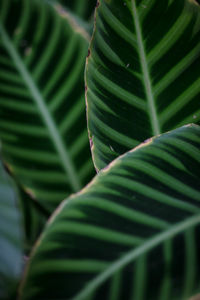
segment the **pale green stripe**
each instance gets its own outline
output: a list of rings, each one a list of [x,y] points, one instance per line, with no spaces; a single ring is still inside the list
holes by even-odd
[[[108,299],[111,300],[121,300],[121,298],[119,298],[120,294],[121,284],[123,274],[120,272],[116,272],[116,274],[114,274],[110,284],[110,290],[108,295]]]
[[[13,83],[16,84],[21,84],[23,83],[20,77],[18,76],[14,73],[5,69],[1,70],[0,71],[0,77],[4,80],[8,80],[10,83],[11,86]]]
[[[121,133],[110,126],[104,122],[94,114],[93,117],[93,121],[95,124],[95,126],[99,128],[100,132],[103,132],[105,136],[109,137],[111,139],[110,144],[113,141],[117,143],[127,147],[128,148],[133,148],[138,145],[138,143],[139,141],[129,137],[126,135]],[[111,145],[107,145],[109,148],[110,146],[113,147]]]
[[[192,15],[187,12],[183,11],[179,17],[167,33],[165,33],[156,45],[147,56],[149,63],[150,67],[151,66],[156,62],[169,51],[169,50],[178,40],[181,35],[184,31],[184,30],[188,25],[191,20],[191,16]]]
[[[67,131],[71,129],[71,128],[74,124],[76,125],[79,119],[83,113],[85,109],[85,105],[84,96],[83,94],[74,104],[66,114],[65,118],[62,120],[59,126],[59,129],[62,134],[63,134]]]
[[[97,68],[90,64],[90,71],[93,75],[93,78],[97,80],[98,84],[101,84],[103,88],[107,90],[110,94],[111,93],[118,98],[134,107],[134,106],[143,111],[145,111],[147,107],[145,101],[141,98],[138,97],[134,94],[133,94],[122,87],[121,87],[115,83],[110,79],[99,72]]]
[[[83,164],[84,165],[80,167],[79,172],[79,176],[84,182],[84,179],[88,176],[94,171],[94,167],[91,157]]]
[[[35,150],[22,148],[12,144],[10,145],[5,142],[3,144],[3,150],[10,154],[14,155],[15,157],[20,158],[29,162],[32,161],[40,163],[44,163],[48,164],[48,166],[55,165],[57,166],[59,162],[59,158],[57,157],[55,153],[50,153],[50,151],[46,152],[38,149],[39,150]]]
[[[0,106],[5,108],[8,109],[14,110],[18,111],[15,113],[21,112],[21,113],[23,112],[27,114],[36,114],[37,110],[35,106],[31,106],[33,105],[29,102],[27,100],[26,102],[21,100],[13,100],[13,98],[3,97],[1,98],[0,96]],[[32,115],[31,117],[33,117]]]
[[[183,138],[187,138],[189,141],[189,142],[186,143],[190,145],[190,142],[192,143],[193,141],[196,145],[198,143],[200,147],[200,142],[199,137],[200,139],[199,125],[195,124],[188,124],[183,127],[187,127],[193,130],[188,130],[184,132],[184,136],[182,135],[179,136],[181,141],[185,139]],[[187,155],[187,150],[186,153]],[[195,154],[194,157],[195,159]],[[197,147],[198,149],[198,146]]]
[[[33,51],[30,51],[30,54],[24,57],[24,61],[26,66],[29,67],[34,59],[36,54],[37,54],[37,51],[34,51],[35,50],[31,48],[32,45],[38,45],[40,44],[41,40],[43,40],[45,33],[45,27],[47,26],[48,22],[46,18],[48,10],[48,9],[45,8],[44,2],[41,1],[37,3],[41,4],[39,6],[39,7],[37,23],[37,28],[38,26],[39,30],[35,30],[33,38],[32,44],[30,47],[30,50],[33,50]]]
[[[96,240],[100,240],[105,242],[110,243],[126,246],[130,246],[137,245],[141,244],[144,240],[139,237],[138,237],[122,232],[116,231],[106,228],[96,226],[91,224],[91,225],[71,221],[72,222],[64,220],[66,221],[61,223],[57,223],[55,221],[53,228],[53,232],[61,232],[64,234],[70,233],[70,234],[92,238]]]
[[[196,277],[197,263],[196,250],[195,250],[197,247],[195,243],[195,235],[194,228],[189,228],[185,233],[185,245],[186,251],[185,264],[185,275],[183,287],[183,295],[182,299],[187,300],[191,294],[191,293],[193,290],[194,285]]]
[[[148,215],[137,210],[131,209],[130,207],[126,207],[108,200],[102,199],[102,198],[98,196],[98,191],[94,191],[91,195],[92,199],[84,199],[84,203],[82,203],[82,198],[81,198],[79,203],[80,205],[85,207],[89,206],[91,208],[97,208],[110,213],[112,218],[112,214],[115,215],[119,216],[127,221],[128,220],[130,221],[139,223],[145,226],[150,226],[157,229],[164,229],[168,228],[170,224],[165,221],[162,220],[155,217],[152,217]],[[130,202],[134,202],[133,198]],[[90,189],[90,191],[92,187],[91,185]],[[76,199],[76,203],[78,202]],[[95,190],[95,185],[94,188]]]
[[[1,55],[0,56],[0,63],[7,66],[12,67],[13,66],[11,61],[7,56]],[[1,38],[0,40],[1,42]]]
[[[110,145],[107,145],[102,142],[103,141],[97,138],[99,137],[96,137],[92,136],[92,140],[93,142],[91,150],[94,152],[97,151],[101,157],[102,155],[103,157],[104,153],[106,154],[110,154]]]
[[[181,111],[193,98],[199,94],[200,90],[200,78],[197,78],[197,80],[193,82],[194,83],[187,88],[186,88],[180,96],[175,99],[169,102],[172,103],[167,107],[166,107],[164,111],[160,114],[159,119],[162,126],[175,115]]]
[[[86,102],[87,100],[86,104],[87,103],[91,101],[96,104],[94,105],[96,106],[100,109],[114,116],[116,116],[116,115],[115,111],[111,108],[109,107],[109,103],[107,102],[102,101],[101,96],[99,98],[92,89],[91,86],[93,84],[90,84],[90,89],[88,86],[87,89],[87,95]],[[86,105],[89,106],[89,105],[90,104]]]
[[[70,74],[64,83],[64,84],[61,85],[57,91],[57,92],[52,98],[50,103],[49,108],[51,112],[55,112],[63,102],[64,102],[71,92],[76,85],[79,84],[80,76],[83,76],[84,74],[83,70],[86,52],[87,44],[83,44],[83,42],[81,46],[79,43],[79,52],[78,56],[77,56]]]
[[[55,53],[55,49],[58,44],[60,36],[61,24],[61,19],[59,18],[53,18],[54,23],[52,24],[53,29],[50,35],[48,35],[48,41],[46,41],[45,45],[45,49],[43,49],[41,56],[38,58],[37,63],[35,67],[32,72],[33,76],[34,79],[38,81],[47,68],[48,66],[49,61],[50,61]]]
[[[30,93],[28,91],[21,87],[13,86],[12,86],[9,84],[0,83],[0,88],[1,92],[5,92],[9,94],[9,96],[10,98],[12,94],[13,95],[16,97],[16,96],[21,97],[24,99],[26,97],[30,97]]]
[[[198,43],[196,47],[195,47],[180,61],[172,68],[170,70],[163,78],[160,78],[158,82],[154,88],[154,92],[157,97],[165,88],[169,87],[169,85],[177,79],[180,74],[188,68],[189,68],[192,63],[196,60],[197,60],[199,54],[200,48],[200,44]]]
[[[128,43],[135,46],[136,44],[136,37],[135,37],[133,32],[128,29],[128,28],[124,26],[124,24],[119,21],[114,15],[108,7],[102,1],[101,6],[102,6],[101,13],[110,27],[116,32],[116,34],[126,41]],[[97,21],[98,23],[98,18]]]
[[[7,1],[9,0],[5,1],[2,1],[2,6],[0,12],[0,16],[2,24],[5,22],[8,12],[8,11],[11,1]]]
[[[138,13],[141,25],[148,14],[149,15],[150,14],[152,9],[154,9],[153,5],[154,5],[156,1],[154,0],[148,1],[150,0],[142,0],[144,1],[140,1],[138,7]]]
[[[106,41],[103,37],[99,30],[97,31],[96,32],[95,39],[97,44],[101,45],[100,46],[101,51],[106,58],[117,65],[121,66],[125,66],[123,62],[120,58]],[[103,24],[101,20],[99,19],[98,23],[99,29],[103,30],[105,33],[106,31]]]
[[[56,270],[58,272],[73,272],[77,273],[78,272],[89,273],[100,272],[104,270],[109,264],[108,262],[85,259],[78,260],[68,259],[52,259],[50,260],[41,260],[40,259],[39,264],[32,264],[31,268],[31,272],[32,276],[37,276],[39,272],[40,275],[47,273],[52,272],[56,274]]]
[[[174,128],[174,129],[180,127],[184,126],[186,124],[190,124],[188,123],[194,122],[196,123],[200,121],[200,109],[193,112],[193,113],[189,115],[184,119],[182,119],[179,123],[177,122],[175,127]]]
[[[156,109],[154,95],[153,93],[151,81],[150,74],[148,66],[144,43],[142,34],[141,27],[138,16],[137,11],[135,0],[130,1],[132,4],[133,18],[135,26],[137,38],[138,46],[138,53],[140,58],[140,62],[144,78],[143,79],[144,86],[148,104],[149,112],[149,116],[151,124],[153,135],[157,135],[161,133],[157,114]]]
[[[165,275],[162,282],[159,295],[159,299],[166,300],[171,300],[170,295],[172,287],[172,283],[171,278],[172,280],[172,274],[169,273],[170,265],[172,262],[173,251],[172,246],[172,242],[169,238],[163,245],[164,255],[165,271]]]
[[[30,20],[31,2],[32,1],[25,1],[22,3],[21,1],[21,7],[22,11],[20,13],[20,18],[19,22],[16,26],[15,33],[13,37],[13,44],[15,48],[17,48],[21,46],[20,44],[23,40],[25,34],[28,29],[28,25],[31,25],[29,24],[28,24]],[[19,1],[18,3],[20,3]]]
[[[145,293],[146,277],[148,276],[147,271],[147,266],[146,268],[147,263],[147,259],[146,255],[141,255],[136,262],[134,276],[135,280],[134,281],[134,286],[133,297],[132,299],[142,300],[146,298],[144,297],[149,295],[145,295]]]
[[[89,293],[91,294],[87,296],[87,300],[93,300],[95,298],[96,292],[95,290],[93,293]]]
[[[39,126],[33,125],[25,126],[22,122],[22,124],[11,121],[2,121],[1,119],[0,124],[0,128],[2,128],[7,131],[11,131],[16,133],[18,134],[31,135],[35,137],[42,137],[47,138],[48,134],[48,131],[44,128]]]
[[[116,176],[110,175],[108,181],[109,182],[117,184],[126,188],[128,188],[134,192],[135,191],[146,197],[147,197],[148,194],[148,197],[154,199],[154,201],[156,201],[166,204],[164,205],[169,205],[183,210],[189,212],[195,213],[200,211],[200,209],[196,206],[185,202],[180,199],[175,198],[175,196],[172,197],[167,195],[164,193],[154,189],[144,183],[137,182],[129,179],[127,178],[122,178],[118,176]],[[181,192],[185,191],[185,186],[184,184],[180,185],[180,182],[178,182],[180,191]],[[189,188],[187,191],[189,194],[190,197],[191,195],[191,191]],[[199,194],[198,191],[196,195],[198,200],[199,200]],[[157,173],[157,178],[159,178],[160,173]],[[192,192],[194,191],[193,189]]]
[[[55,69],[52,75],[49,79],[44,89],[43,93],[44,97],[47,97],[57,83],[60,78],[64,73],[69,65],[70,65],[73,53],[76,48],[77,40],[78,36],[70,31],[71,34],[69,38],[66,42],[66,45],[62,55],[57,63],[55,67]]]
[[[197,162],[200,162],[199,150],[200,149],[195,146],[181,139],[168,139],[167,141],[167,145],[170,145],[177,150],[180,151],[180,150],[185,152],[187,158],[187,156],[188,156],[192,158]],[[196,139],[193,141],[196,142],[200,147],[200,144],[197,136]],[[190,135],[188,138],[190,139]],[[187,137],[186,135],[185,137]]]
[[[14,142],[18,141],[18,139],[16,135],[12,133],[5,132],[0,130],[0,137],[4,143],[4,140],[8,142]],[[0,148],[1,146],[1,141],[0,143]]]
[[[149,239],[142,245],[138,247],[133,249],[124,255],[114,262],[101,273],[93,279],[89,281],[87,285],[70,300],[87,300],[87,295],[96,290],[100,286],[109,278],[118,271],[148,252],[155,248],[166,240],[172,238],[177,235],[181,233],[187,229],[195,226],[200,223],[200,215],[196,215],[175,225],[172,227],[150,239]]]
[[[45,171],[30,169],[30,168],[28,169],[16,166],[13,166],[13,170],[17,173],[18,177],[22,177],[29,182],[31,181],[29,180],[35,180],[40,182],[41,183],[48,183],[57,184],[55,183],[62,184],[66,184],[68,180],[67,181],[65,177],[62,172],[57,171],[53,171],[49,172],[49,169],[45,170]]]
[[[185,167],[183,163],[177,158],[174,156],[169,152],[170,148],[165,144],[159,144],[159,149],[158,147],[154,147],[152,155],[152,161],[156,159],[157,157],[158,159],[162,158],[162,160],[168,161],[170,164],[171,165],[175,167],[180,170],[185,171]],[[145,144],[144,145],[145,147]]]
[[[75,5],[74,10],[76,11],[77,15],[79,15],[83,17],[84,17],[84,14],[87,8],[88,8],[88,4],[87,4],[83,1],[75,1]]]
[[[145,174],[147,174],[158,181],[162,182],[166,187],[168,186],[172,189],[179,192],[179,193],[187,195],[195,200],[199,201],[200,199],[200,192],[186,184],[174,177],[168,174],[152,164],[141,160],[137,160],[135,157],[134,162],[130,162],[129,166],[131,166],[134,168],[133,171],[134,173],[134,169],[138,170],[142,170]],[[192,209],[193,212],[198,210],[198,207],[191,205],[192,206],[188,206],[188,209]],[[184,202],[180,201],[180,208],[184,206]],[[145,184],[145,182],[143,179],[143,183]],[[153,190],[156,192],[157,194],[157,190]],[[130,180],[130,186],[131,184],[132,180],[131,182]],[[128,188],[128,184],[127,182],[127,186]]]
[[[71,146],[70,144],[69,152],[71,156],[73,159],[82,152],[83,148],[88,144],[89,147],[88,135],[87,132],[87,128],[86,128],[80,133],[79,137],[78,135]]]
[[[65,199],[68,195],[68,193],[67,192],[62,190],[58,191],[54,190],[56,191],[51,190],[51,192],[47,191],[46,187],[42,190],[37,188],[37,190],[34,190],[33,193],[35,195],[36,199],[40,199],[42,201],[41,205],[45,206],[46,205],[47,207],[51,207],[50,212],[52,212],[52,208],[54,208],[55,210],[55,206],[56,208],[59,202],[60,204],[60,199]],[[67,189],[67,181],[66,183],[66,191]],[[48,204],[46,201],[48,198]],[[54,206],[52,207],[51,204],[52,204]],[[32,192],[31,188],[30,186],[30,189]],[[51,203],[49,202],[53,202]]]

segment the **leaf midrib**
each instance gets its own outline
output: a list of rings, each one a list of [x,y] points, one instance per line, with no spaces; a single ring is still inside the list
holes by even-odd
[[[0,27],[1,37],[8,52],[10,56],[13,60],[16,66],[31,94],[37,106],[43,120],[49,132],[50,136],[60,158],[61,165],[67,175],[67,178],[69,181],[73,191],[76,192],[81,189],[82,186],[74,165],[66,148],[62,138],[59,133],[56,127],[56,124],[49,110],[42,95],[36,85],[25,65],[23,64],[22,60],[2,24],[0,22]]]
[[[174,226],[170,226],[168,229],[152,238],[147,240],[144,244],[138,247],[131,250],[119,259],[110,264],[110,266],[104,271],[98,275],[93,279],[74,297],[70,300],[83,300],[87,299],[86,297],[90,295],[109,278],[116,272],[123,268],[125,266],[134,261],[139,257],[145,254],[165,241],[173,238],[174,236],[183,232],[187,229],[193,227],[199,223],[200,223],[200,213],[187,219],[179,223]]]
[[[152,86],[149,72],[147,60],[145,50],[142,33],[140,26],[139,17],[138,18],[137,8],[134,0],[131,1],[132,7],[133,19],[135,27],[136,34],[138,45],[138,52],[140,60],[141,67],[143,75],[143,82],[147,99],[149,110],[149,114],[152,130],[152,134],[155,135],[159,135],[161,132],[157,114],[155,105],[155,101],[152,89]]]

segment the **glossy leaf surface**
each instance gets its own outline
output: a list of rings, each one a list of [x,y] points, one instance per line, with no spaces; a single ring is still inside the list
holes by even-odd
[[[105,169],[101,171],[87,187],[59,207],[33,253],[26,275],[21,300],[43,299],[56,300],[62,299],[79,300],[99,299],[117,300],[121,299],[134,300],[154,299],[163,300],[184,300],[195,294],[200,288],[200,245],[199,240],[200,228],[200,129],[197,125],[192,125],[164,134],[145,143],[115,160]]]
[[[19,210],[18,196],[16,190],[15,186],[3,168],[1,161],[0,163],[0,299],[4,300],[6,299],[10,299],[11,294],[15,291],[15,286],[18,282],[22,272],[22,264],[23,238],[22,223],[21,216]]]
[[[46,1],[35,0],[31,1],[11,0],[1,0],[0,6],[0,134],[3,146],[3,157],[9,168],[32,197],[38,199],[45,209],[50,213],[60,201],[73,192],[77,191],[86,184],[93,174],[93,166],[90,152],[86,125],[83,75],[89,37],[88,33],[66,14],[60,5],[51,5]]]
[[[200,118],[200,7],[195,0],[143,0],[139,1],[133,0],[100,0],[96,15],[96,24],[91,45],[86,71],[88,123],[94,161],[97,169],[101,169],[118,156],[133,148],[145,140],[153,136],[176,128],[191,122],[199,123]]]

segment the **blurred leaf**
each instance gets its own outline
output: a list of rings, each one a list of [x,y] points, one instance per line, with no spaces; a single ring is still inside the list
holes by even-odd
[[[23,225],[25,233],[25,243],[24,247],[26,255],[29,255],[32,248],[41,233],[45,226],[47,220],[49,216],[48,212],[44,210],[40,203],[31,198],[31,195],[28,195],[19,185],[19,197],[23,219]]]
[[[133,148],[143,141],[153,136],[173,129],[191,122],[200,123],[200,8],[194,0],[145,0],[141,1],[129,0],[100,0],[96,16],[96,25],[90,48],[90,53],[86,70],[88,124],[92,147],[93,158],[97,169],[101,169],[118,156]]]
[[[92,178],[94,171],[90,151],[86,123],[84,93],[84,81],[83,77],[89,37],[88,33],[63,11],[60,5],[50,6],[46,1],[34,0],[30,1],[18,0],[1,0],[0,5],[0,96],[0,137],[2,141],[2,149],[3,157],[9,170],[16,177],[27,193],[39,201],[40,205],[49,213],[68,195],[79,190]]]
[[[9,177],[4,170],[1,161],[0,164],[0,300],[10,299],[12,293],[15,293],[15,289],[21,275],[23,262],[22,259],[23,238],[22,223],[21,216],[19,210],[18,195],[15,186],[13,182]]]
[[[107,168],[100,172],[88,186],[69,200],[64,201],[55,213],[32,255],[26,274],[21,299],[26,300],[59,300],[63,299],[78,300],[100,300],[104,299],[113,300],[127,299],[134,300],[186,300],[200,289],[200,162],[200,127],[196,125],[189,125],[152,139],[113,161]]]
[[[58,0],[58,2],[59,2],[64,5],[64,6],[68,8],[80,17],[84,18],[85,19],[89,19],[93,15],[95,6],[97,1],[98,0],[62,0]]]

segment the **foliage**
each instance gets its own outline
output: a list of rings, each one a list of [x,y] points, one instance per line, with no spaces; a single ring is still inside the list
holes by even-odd
[[[200,248],[199,244],[200,230],[200,113],[200,7],[196,0],[107,0],[93,1],[77,0],[73,1],[63,0],[1,0],[0,6],[0,132],[2,164],[0,170],[0,299],[43,300],[71,299],[75,300],[108,299],[112,300],[127,299],[187,300],[200,291]]]
[[[8,175],[3,168],[2,163],[0,163],[0,189],[1,193],[0,204],[0,299],[4,299],[12,296],[15,291],[16,286],[16,282],[21,275],[22,271],[22,257],[23,253],[22,249],[23,239],[23,232],[21,224],[21,216],[20,212],[18,208],[17,199],[17,190],[14,183]]]

